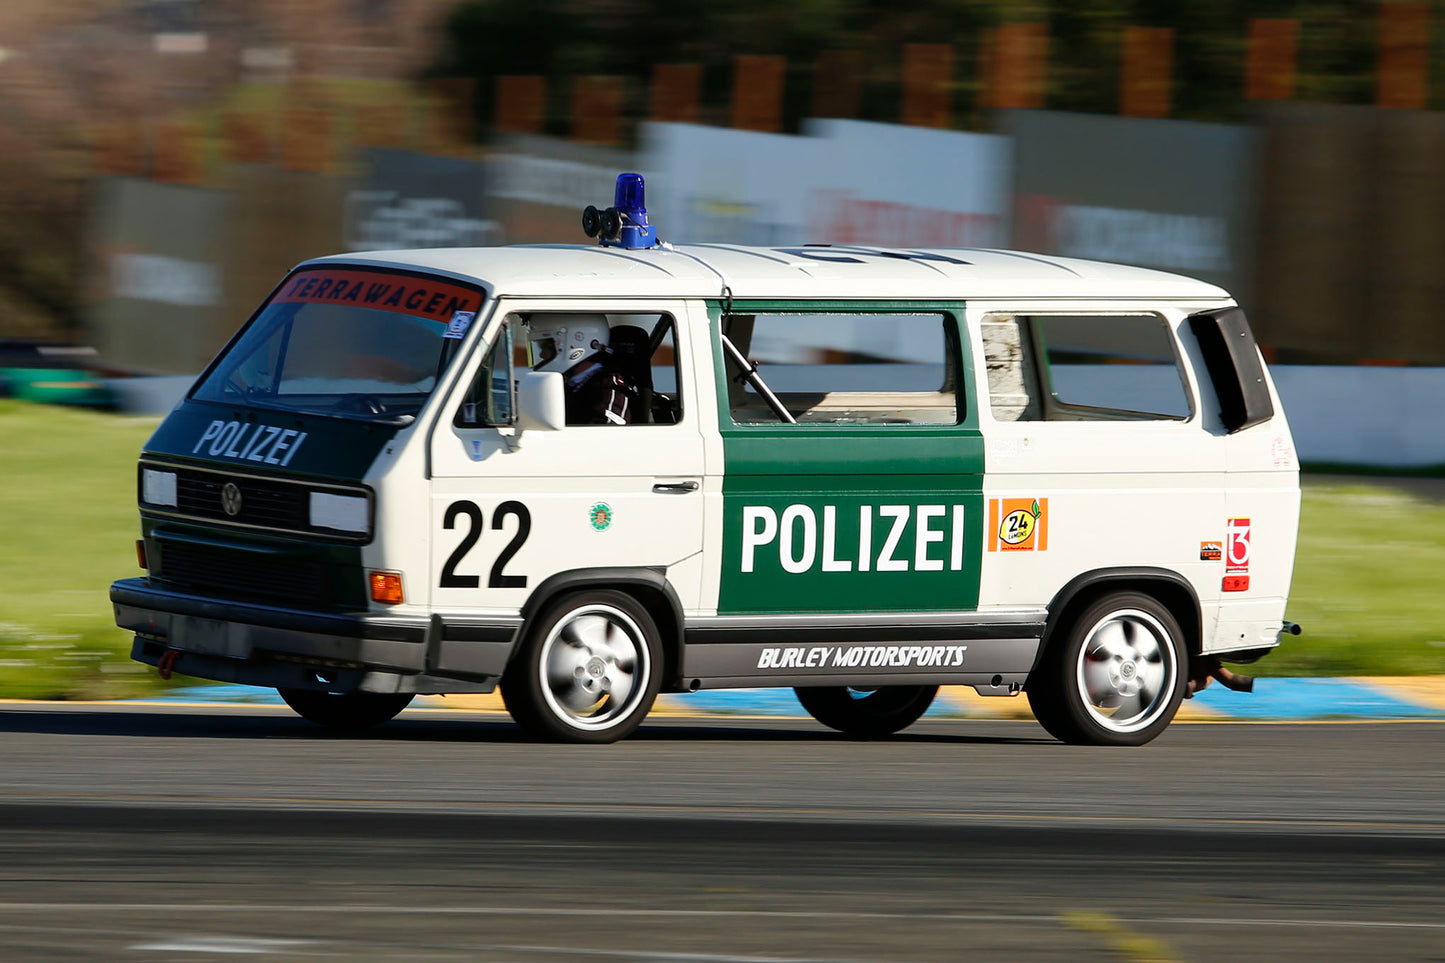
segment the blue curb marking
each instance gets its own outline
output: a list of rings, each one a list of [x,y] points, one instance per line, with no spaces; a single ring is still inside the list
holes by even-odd
[[[1196,695],[1193,702],[1223,719],[1275,720],[1346,718],[1385,719],[1422,719],[1445,718],[1445,709],[1422,705],[1390,695],[1353,680],[1326,678],[1259,678],[1252,693],[1236,693],[1216,683]],[[720,715],[807,716],[791,688],[711,690],[667,695],[670,705],[678,709]],[[138,701],[235,703],[262,705],[284,705],[275,690],[250,686],[220,684],[179,688]],[[961,716],[960,710],[945,699],[935,700],[925,717],[944,718]]]
[[[1445,710],[1419,704],[1389,695],[1353,680],[1329,678],[1256,678],[1254,693],[1236,693],[1216,683],[1193,697],[1196,703],[1225,717],[1243,719],[1313,719],[1336,718],[1398,719],[1445,717]]]
[[[670,706],[681,710],[729,715],[807,716],[791,688],[753,689],[704,690],[692,693],[672,694],[668,696]]]
[[[670,706],[682,710],[720,714],[806,717],[807,713],[802,706],[791,688],[764,688],[755,689],[704,690],[692,693],[669,694]],[[962,717],[963,713],[943,698],[938,698],[927,711],[924,717]]]
[[[215,684],[194,686],[172,689],[160,694],[146,697],[137,701],[172,703],[211,703],[277,705],[285,704],[275,689],[237,684]]]

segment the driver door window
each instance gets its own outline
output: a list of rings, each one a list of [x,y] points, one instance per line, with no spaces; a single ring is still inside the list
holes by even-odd
[[[533,312],[517,316],[517,345],[526,349],[526,363],[534,370],[561,373],[567,398],[567,424],[581,426],[634,425],[668,425],[680,422],[684,405],[679,389],[674,317],[667,313],[600,313]]]

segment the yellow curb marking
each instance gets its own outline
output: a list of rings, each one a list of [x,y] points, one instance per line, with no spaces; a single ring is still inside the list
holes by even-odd
[[[1070,910],[1060,913],[1064,923],[1073,929],[1099,936],[1110,950],[1133,963],[1176,963],[1179,959],[1164,942],[1145,935],[1127,926],[1116,917],[1100,912]]]
[[[1355,677],[1342,680],[1373,690],[1387,697],[1393,698],[1427,707],[1445,710],[1445,677],[1435,676],[1422,676],[1418,677]]]

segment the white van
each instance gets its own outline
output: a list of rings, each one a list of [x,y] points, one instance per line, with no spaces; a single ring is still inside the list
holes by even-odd
[[[1191,279],[1135,268],[1001,251],[658,244],[646,225],[639,186],[613,209],[588,215],[603,244],[380,252],[309,260],[284,279],[146,444],[138,467],[144,577],[119,580],[110,589],[118,625],[135,633],[133,659],[192,677],[273,687],[308,720],[353,727],[390,720],[417,694],[501,691],[515,721],[542,738],[610,742],[636,729],[660,691],[788,685],[819,722],[857,736],[889,735],[916,721],[945,683],[1005,697],[1023,692],[1044,728],[1066,742],[1142,745],[1165,729],[1187,692],[1215,677],[1240,686],[1220,662],[1253,662],[1297,627],[1284,621],[1299,515],[1298,462],[1281,406],[1243,314],[1223,290]]]

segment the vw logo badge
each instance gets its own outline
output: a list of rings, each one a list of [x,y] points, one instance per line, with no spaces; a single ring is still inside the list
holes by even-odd
[[[242,497],[240,488],[233,482],[228,482],[221,488],[221,498],[222,506],[226,514],[233,517],[240,513],[242,506]]]

